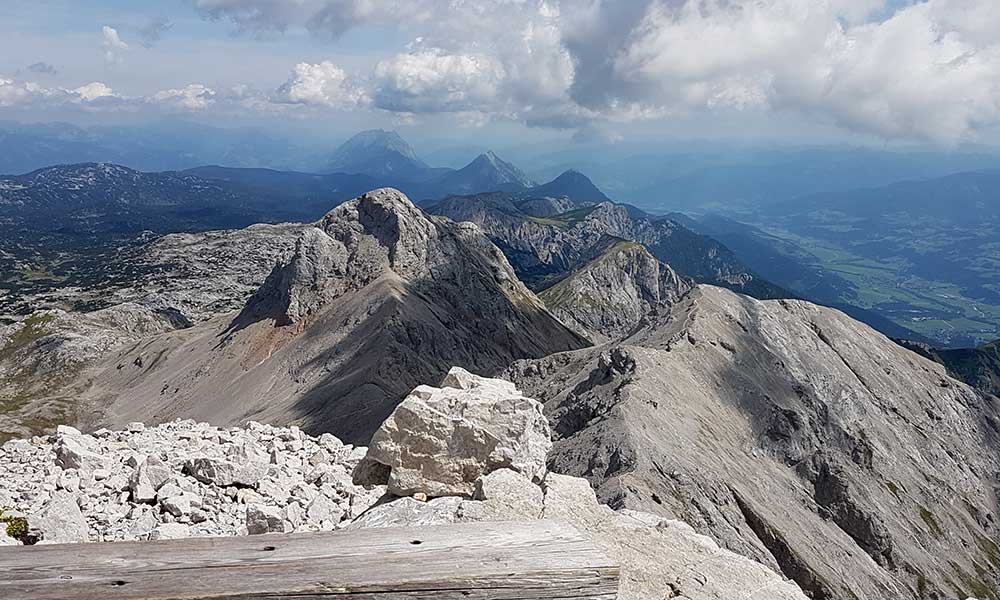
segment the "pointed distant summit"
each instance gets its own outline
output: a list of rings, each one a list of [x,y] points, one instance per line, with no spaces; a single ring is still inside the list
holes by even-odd
[[[412,146],[394,131],[388,131],[380,129],[374,129],[361,132],[349,139],[334,152],[328,168],[332,172],[337,172],[368,175],[373,177],[411,179],[423,178],[431,168],[419,158]]]
[[[532,188],[529,193],[535,196],[548,197],[559,197],[566,196],[578,204],[586,204],[608,202],[612,201],[585,175],[573,169],[566,171],[550,182]]]
[[[522,191],[535,185],[528,176],[516,166],[503,160],[491,150],[480,155],[470,163],[461,169],[448,174],[441,179],[442,186],[450,192],[458,194],[483,192],[488,191]]]

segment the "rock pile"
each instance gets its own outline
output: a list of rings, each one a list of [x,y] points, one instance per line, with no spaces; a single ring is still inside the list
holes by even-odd
[[[135,540],[277,532],[330,530],[361,514],[384,494],[384,487],[354,486],[350,474],[366,450],[345,445],[328,433],[315,439],[295,427],[277,428],[250,422],[243,428],[223,429],[192,421],[175,421],[152,429],[135,422],[125,431],[99,430],[88,436],[70,427],[60,426],[55,436],[9,441],[0,448],[0,507],[8,507],[7,515],[27,517],[30,529],[27,541],[39,543]]]
[[[136,422],[125,431],[98,431],[88,436],[70,427],[60,427],[56,436],[11,441],[0,447],[0,505],[14,508],[8,513],[29,519],[28,542],[50,543],[254,534],[393,526],[420,526],[459,522],[553,519],[575,526],[622,566],[621,600],[719,600],[738,597],[777,600],[806,600],[801,590],[764,566],[723,549],[683,523],[636,511],[615,511],[599,503],[587,480],[545,472],[550,427],[537,402],[521,395],[510,382],[482,378],[453,367],[439,388],[420,385],[379,429],[370,448],[346,446],[329,433],[315,439],[294,427],[277,428],[250,422],[245,428],[222,429],[191,421],[177,421],[149,429]]]

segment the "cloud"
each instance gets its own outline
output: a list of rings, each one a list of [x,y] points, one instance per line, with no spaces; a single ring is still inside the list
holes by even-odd
[[[438,112],[502,112],[500,88],[504,85],[506,77],[504,66],[490,56],[466,54],[449,54],[437,49],[398,55],[391,59],[379,62],[374,72],[375,90],[374,106],[395,112],[421,113]]]
[[[354,108],[367,103],[366,91],[360,83],[351,79],[345,71],[329,60],[317,64],[301,63],[296,65],[291,76],[276,92],[273,101],[280,103],[297,104],[345,109]]]
[[[216,91],[201,84],[190,84],[183,88],[165,90],[155,93],[150,99],[152,103],[166,107],[194,111],[204,110],[215,103]]]
[[[120,37],[118,32],[115,28],[108,26],[102,26],[102,48],[104,52],[105,60],[109,63],[119,63],[122,59],[122,54],[130,47]]]
[[[359,27],[392,28],[412,34],[414,41],[402,53],[381,61],[368,73],[309,71],[286,84],[287,101],[341,107],[345,82],[365,88],[374,107],[403,114],[452,112],[518,120],[537,126],[576,128],[721,110],[792,112],[883,138],[921,138],[949,144],[975,137],[977,131],[1000,123],[1000,5],[992,0],[808,0],[632,0],[624,3],[589,0],[408,0],[192,0],[203,16],[232,21],[240,30],[274,32],[298,26],[332,38]]]
[[[116,96],[112,88],[101,82],[93,82],[72,90],[82,101],[92,101],[101,98],[115,97]]]
[[[162,16],[151,17],[145,25],[138,29],[137,33],[140,39],[140,43],[147,49],[155,46],[161,39],[163,34],[168,31],[173,27],[173,23],[167,18]]]
[[[129,101],[115,93],[112,88],[101,82],[92,82],[73,89],[43,86],[35,82],[19,82],[13,79],[0,77],[0,108],[28,108],[33,109],[63,107],[74,107],[89,111],[94,110],[129,110]]]
[[[194,112],[204,110],[216,104],[220,99],[236,107],[251,96],[249,91],[240,96],[235,93],[223,95],[202,84],[193,83],[182,88],[162,90],[147,96],[127,96],[120,94],[104,82],[91,82],[75,88],[47,87],[34,82],[20,82],[13,79],[0,77],[0,108],[37,110],[42,109],[74,109],[89,112],[121,112],[160,111],[165,112],[188,111]]]
[[[58,74],[58,69],[54,66],[45,62],[36,62],[26,67],[27,71],[35,74],[44,75],[54,75]]]

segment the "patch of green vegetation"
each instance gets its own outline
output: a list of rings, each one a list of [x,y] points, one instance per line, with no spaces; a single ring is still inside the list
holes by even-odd
[[[0,525],[5,525],[6,533],[11,538],[22,540],[27,536],[29,528],[27,519],[22,517],[6,516],[5,511],[10,509],[0,508]]]
[[[1000,337],[1000,303],[983,299],[976,286],[986,287],[983,282],[995,281],[1000,269],[1000,262],[976,259],[990,254],[972,252],[960,253],[964,266],[948,270],[929,270],[921,257],[939,254],[949,256],[949,246],[938,248],[924,247],[928,240],[915,232],[911,240],[895,239],[905,247],[916,244],[921,247],[911,252],[878,254],[868,247],[841,236],[830,236],[828,231],[793,232],[772,223],[758,223],[769,236],[802,250],[796,256],[797,260],[835,274],[850,286],[839,291],[838,301],[874,311],[902,326],[932,339],[958,342],[962,345],[974,345]]]
[[[896,482],[891,481],[886,482],[886,486],[893,495],[898,499],[900,499],[900,489]]]
[[[5,398],[0,395],[0,412],[12,412],[20,409],[29,404],[33,397],[25,388],[19,386],[13,394]]]
[[[920,572],[917,577],[917,585],[918,597],[922,599],[926,597],[927,592],[928,588],[928,582],[926,576]]]
[[[65,281],[66,277],[58,275],[49,270],[43,269],[20,269],[16,272],[20,275],[19,279],[28,282],[42,282],[40,281],[59,283]]]
[[[558,219],[549,217],[544,217],[526,216],[525,218],[530,221],[542,225],[553,226],[561,228],[565,228],[569,226],[569,222]]]
[[[21,322],[21,328],[14,334],[3,348],[0,348],[0,360],[8,358],[21,349],[44,336],[47,331],[46,325],[50,323],[55,319],[54,315],[48,314],[36,314],[27,318]]]
[[[934,515],[929,510],[922,506],[920,508],[920,516],[935,537],[939,538],[943,537],[944,532]]]
[[[977,544],[997,571],[1000,571],[1000,546],[988,538],[980,534],[975,533]]]

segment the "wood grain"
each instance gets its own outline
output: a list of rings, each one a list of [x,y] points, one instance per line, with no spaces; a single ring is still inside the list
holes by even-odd
[[[414,528],[369,529],[324,533],[188,539],[182,540],[0,548],[0,597],[24,600],[100,600],[317,599],[328,598],[380,600],[395,598],[411,600],[463,598],[471,600],[588,599],[612,600],[617,596],[619,569],[572,527],[547,520],[524,523],[476,523]]]

